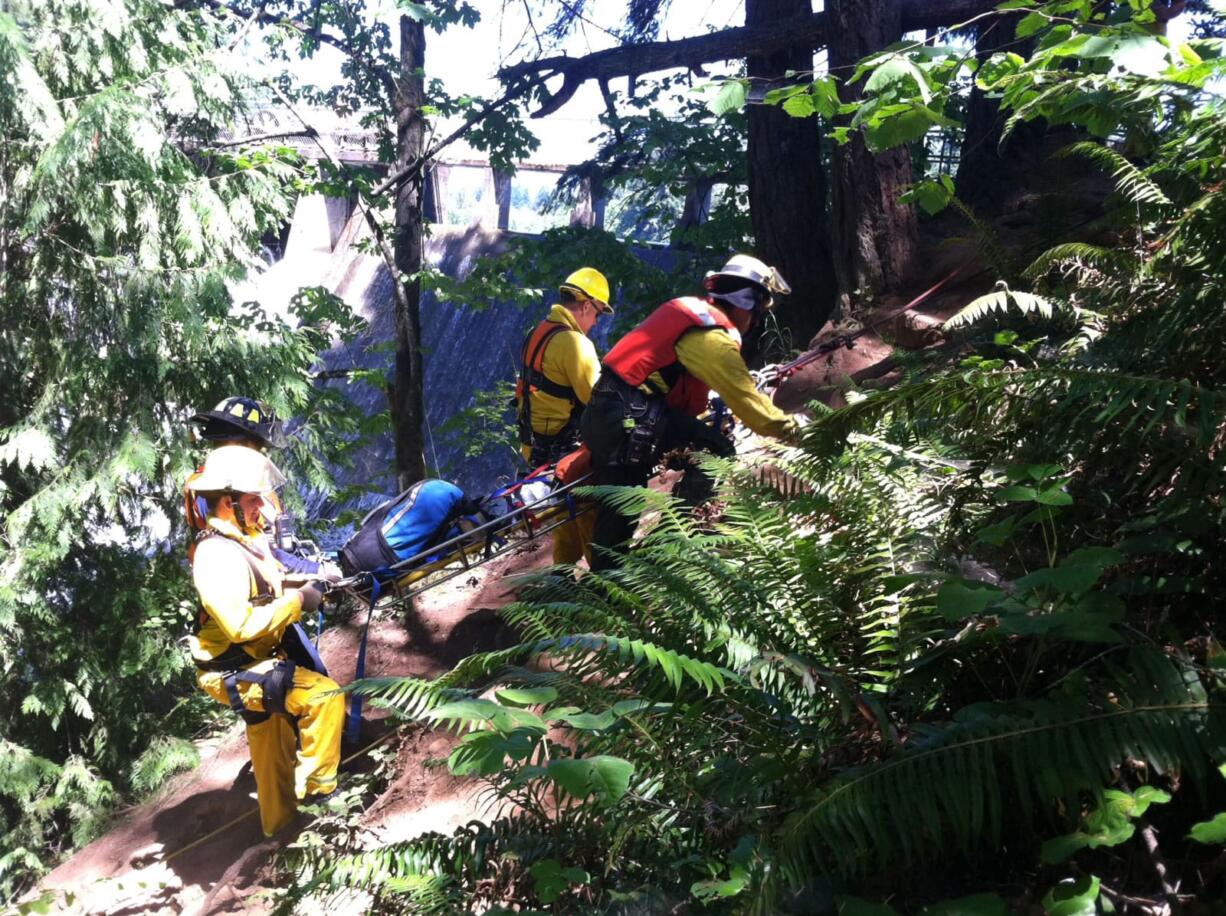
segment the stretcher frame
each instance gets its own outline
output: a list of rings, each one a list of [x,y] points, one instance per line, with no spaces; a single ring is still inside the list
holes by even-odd
[[[338,581],[332,586],[369,603],[374,595],[376,604],[395,604],[409,599],[525,545],[594,509],[592,502],[577,506],[573,491],[592,480],[590,473],[551,491],[545,496],[426,549],[389,567],[377,582],[374,573],[364,572]],[[435,574],[448,569],[454,564],[460,564],[444,576],[431,578]]]

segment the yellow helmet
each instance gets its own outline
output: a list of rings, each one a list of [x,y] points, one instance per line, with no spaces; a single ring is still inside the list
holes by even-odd
[[[197,493],[240,493],[263,494],[275,491],[285,484],[285,478],[268,457],[257,450],[240,445],[219,446],[210,452],[199,475],[189,482],[190,489]]]
[[[569,275],[561,286],[559,291],[565,291],[569,290],[595,302],[600,312],[610,314],[613,310],[608,301],[610,293],[608,280],[602,273],[592,267],[582,267]]]

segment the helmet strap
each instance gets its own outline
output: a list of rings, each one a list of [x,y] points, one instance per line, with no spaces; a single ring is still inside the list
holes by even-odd
[[[237,494],[231,493],[231,506],[235,521],[240,529],[245,532],[250,527],[246,519],[246,514],[240,502]]]
[[[243,508],[239,498],[242,494],[236,493],[232,495],[232,508],[235,522],[239,528],[244,534],[248,534],[264,530],[260,524],[261,515],[257,513],[256,517],[252,519],[248,519],[246,511]]]

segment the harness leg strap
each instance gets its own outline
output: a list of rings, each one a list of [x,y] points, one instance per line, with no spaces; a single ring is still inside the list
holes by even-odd
[[[258,712],[247,708],[243,702],[241,694],[238,689],[237,685],[239,681],[260,683],[259,675],[251,675],[246,672],[239,671],[225,674],[223,681],[230,703],[230,708],[243,719],[247,725],[255,725],[267,721],[271,714],[267,712]]]
[[[291,661],[286,660],[277,663],[269,672],[260,674],[242,670],[225,674],[224,682],[231,708],[249,725],[265,722],[274,713],[293,719],[286,710],[285,703],[287,693],[292,687],[296,665]],[[258,684],[261,689],[264,712],[259,712],[248,709],[243,702],[241,694],[238,688],[238,683],[247,683]]]

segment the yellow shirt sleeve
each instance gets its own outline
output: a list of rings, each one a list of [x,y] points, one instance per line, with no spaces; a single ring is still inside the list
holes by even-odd
[[[780,410],[764,393],[757,389],[736,343],[729,334],[719,329],[695,329],[682,335],[674,348],[684,368],[721,397],[736,417],[757,434],[786,440],[795,438],[799,431],[798,423]]]
[[[590,402],[592,389],[599,377],[600,365],[594,345],[587,337],[577,332],[563,332],[551,343],[549,357],[554,357],[560,374],[564,374],[567,385],[573,389],[577,398],[585,405]],[[555,341],[557,351],[553,354]]]
[[[279,636],[286,626],[300,619],[302,602],[298,592],[294,590],[263,605],[253,605],[250,599],[250,570],[239,546],[216,537],[202,540],[196,548],[193,563],[193,580],[204,608],[231,643],[244,643],[272,635]]]

